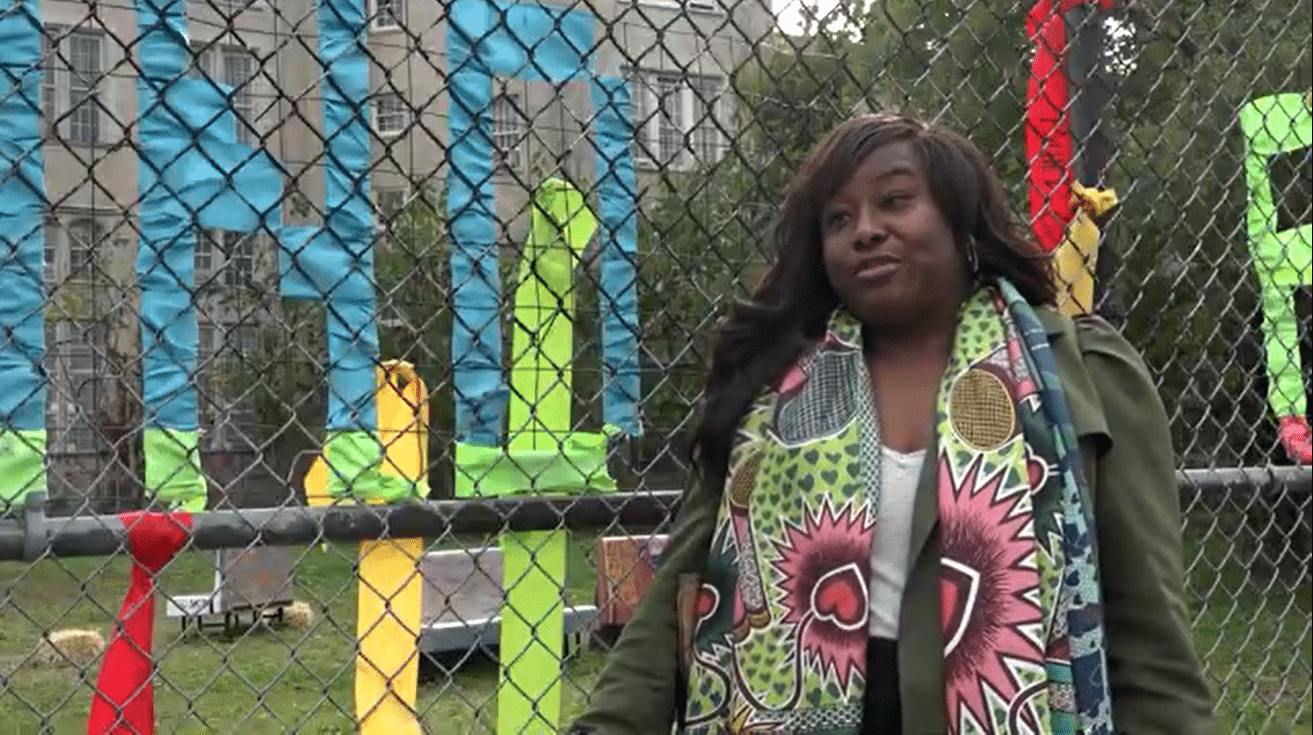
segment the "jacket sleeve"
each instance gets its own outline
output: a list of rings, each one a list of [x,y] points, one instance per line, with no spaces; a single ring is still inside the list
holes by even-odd
[[[718,507],[718,496],[702,488],[701,483],[692,482],[682,496],[680,512],[650,586],[615,644],[595,685],[586,712],[565,731],[569,735],[667,735],[675,722],[677,703],[682,700],[678,670],[678,628],[676,602],[680,574],[703,571]]]
[[[1174,454],[1167,415],[1151,376],[1138,352],[1102,318],[1081,319],[1079,329],[1086,365],[1101,402],[1112,444],[1098,461],[1093,491],[1104,603],[1109,679],[1116,732],[1140,735],[1203,735],[1213,732],[1212,699],[1193,640],[1185,596],[1182,539],[1182,517],[1176,480]]]

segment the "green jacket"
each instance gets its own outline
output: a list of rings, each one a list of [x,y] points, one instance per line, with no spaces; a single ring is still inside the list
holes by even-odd
[[[1039,309],[1065,388],[1094,500],[1104,593],[1109,678],[1116,730],[1131,735],[1204,735],[1212,732],[1212,700],[1193,643],[1184,591],[1180,511],[1168,417],[1140,355],[1110,324],[1094,316],[1073,321],[1049,309]],[[665,735],[677,720],[682,703],[676,599],[681,574],[697,573],[705,564],[720,494],[694,483],[684,492],[680,513],[648,592],[623,632],[595,686],[588,711],[566,731],[575,735]],[[937,516],[933,467],[928,464],[921,477],[914,512],[910,563],[900,618],[899,667],[904,735],[938,735],[943,732],[942,641],[938,591]]]

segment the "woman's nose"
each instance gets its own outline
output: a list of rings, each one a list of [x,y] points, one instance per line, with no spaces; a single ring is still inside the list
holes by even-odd
[[[855,245],[860,249],[868,248],[878,244],[884,237],[884,228],[877,218],[867,211],[859,215],[854,229]]]

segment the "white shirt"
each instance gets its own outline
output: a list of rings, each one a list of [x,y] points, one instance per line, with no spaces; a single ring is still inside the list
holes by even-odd
[[[870,636],[892,639],[897,639],[902,596],[905,585],[910,552],[910,537],[915,497],[925,456],[925,450],[906,454],[882,446],[881,457],[879,515],[872,547],[869,616]]]

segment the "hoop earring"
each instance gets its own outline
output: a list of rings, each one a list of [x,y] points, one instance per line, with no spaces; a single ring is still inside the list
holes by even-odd
[[[968,240],[965,250],[968,272],[968,276],[974,281],[980,274],[979,252],[978,243],[974,237]]]

